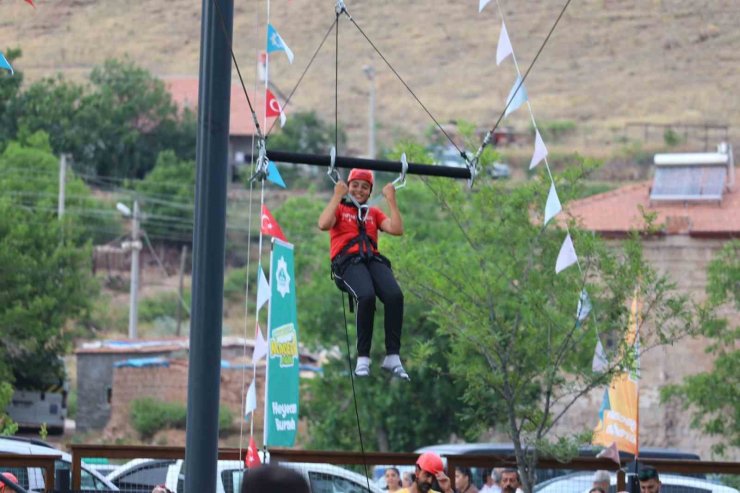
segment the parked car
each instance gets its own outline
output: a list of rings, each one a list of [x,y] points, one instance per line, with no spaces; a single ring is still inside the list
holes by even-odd
[[[711,482],[705,479],[673,474],[660,474],[661,488],[661,493],[739,493],[736,489]],[[535,493],[564,493],[579,492],[588,493],[592,485],[592,473],[579,472],[566,475],[536,485],[534,489]],[[616,493],[616,474],[611,474],[609,491],[606,493]]]
[[[120,466],[112,472],[108,474],[107,479],[122,491],[129,493],[150,493],[156,485],[165,484],[167,477],[169,467],[177,462],[173,459],[134,459]]]
[[[282,466],[298,471],[309,484],[311,493],[384,493],[370,480],[370,486],[368,490],[368,480],[363,476],[338,466],[327,464],[282,462]],[[219,460],[217,467],[218,477],[215,493],[239,493],[243,476],[249,473],[249,469],[244,469],[242,461]],[[180,493],[184,492],[184,461],[179,460],[169,468],[165,484],[170,490]]]
[[[55,475],[68,474],[71,470],[71,455],[56,448],[49,444],[39,440],[16,437],[1,437],[0,442],[0,453],[27,455],[58,455],[59,459],[55,460]],[[5,467],[0,465],[3,472],[11,472],[18,478],[20,486],[29,491],[44,491],[45,485],[43,470],[37,467]],[[85,491],[119,491],[117,487],[100,474],[83,464],[81,474],[81,489]]]

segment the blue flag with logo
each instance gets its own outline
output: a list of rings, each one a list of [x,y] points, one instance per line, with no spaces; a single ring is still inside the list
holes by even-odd
[[[284,51],[289,60],[292,64],[294,56],[292,51],[287,45],[283,39],[272,25],[273,24],[268,24],[267,35],[267,52],[269,53],[277,51]]]
[[[299,417],[299,374],[298,331],[296,301],[296,287],[294,268],[293,245],[273,237],[273,248],[271,256],[270,284],[271,292],[268,320],[268,353],[267,360],[264,437],[265,446],[293,447],[295,441]]]
[[[1,54],[0,52],[0,69],[4,69],[10,71],[11,75],[13,75],[14,71],[11,65],[2,52]]]

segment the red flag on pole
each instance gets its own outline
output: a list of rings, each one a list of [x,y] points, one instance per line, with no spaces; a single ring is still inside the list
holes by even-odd
[[[273,93],[268,89],[266,89],[266,117],[280,117],[281,127],[285,125],[286,116],[279,102]]]
[[[271,214],[268,208],[263,204],[261,214],[261,233],[272,236],[280,239],[287,242],[287,240],[280,227]]]
[[[259,457],[258,450],[253,437],[250,437],[247,453],[245,457],[245,467],[249,469],[260,466],[261,462]]]

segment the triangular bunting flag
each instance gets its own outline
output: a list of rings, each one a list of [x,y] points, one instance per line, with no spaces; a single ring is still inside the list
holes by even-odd
[[[13,76],[14,72],[14,71],[11,65],[4,55],[4,54],[0,53],[0,69],[4,69],[8,70]]]
[[[257,403],[255,383],[256,382],[252,381],[248,389],[245,402],[245,419],[247,419],[249,415],[257,408]]]
[[[559,273],[577,262],[577,257],[570,234],[567,234],[565,239],[561,247],[556,263],[556,273]]]
[[[621,462],[618,448],[616,442],[612,442],[610,446],[604,449],[596,455],[596,458],[605,458],[610,459],[615,462],[621,467]]]
[[[294,55],[292,51],[287,45],[274,27],[270,24],[268,24],[267,35],[267,52],[269,53],[277,51],[284,51],[286,54],[290,63],[294,62],[293,61]]]
[[[522,84],[522,78],[518,76],[507,98],[507,106],[505,112],[505,116],[507,116],[523,105],[528,99],[527,93],[524,84]]]
[[[261,233],[269,235],[275,237],[287,242],[287,240],[282,231],[280,227],[271,214],[268,208],[263,204],[261,214]]]
[[[261,464],[257,447],[254,441],[254,438],[250,436],[250,438],[246,456],[245,457],[245,465],[247,469],[252,468],[260,466]]]
[[[256,310],[259,311],[270,298],[270,287],[263,270],[260,265],[259,272],[257,300],[257,306]]]
[[[544,143],[538,130],[536,130],[535,143],[535,147],[533,155],[530,164],[529,169],[533,169],[535,167],[548,155],[548,151]]]
[[[31,6],[35,8],[35,4],[34,4],[33,0],[25,0],[26,2],[27,3],[31,5]]]
[[[279,116],[280,118],[281,128],[285,125],[286,120],[286,116],[279,102],[273,93],[268,89],[266,89],[266,117],[275,117]]]
[[[502,26],[497,47],[496,59],[497,65],[500,65],[503,60],[513,53],[513,50],[508,34],[505,24],[502,20]]]
[[[256,364],[260,360],[267,355],[268,351],[268,347],[265,339],[258,324],[256,324],[256,328],[255,343],[252,358],[252,364]]]
[[[591,312],[592,306],[590,299],[587,292],[584,287],[581,292],[578,302],[577,311],[577,319],[579,323],[584,321],[588,316]]]
[[[546,204],[544,218],[544,226],[556,215],[562,210],[561,204],[556,191],[554,182],[551,182],[551,186],[549,192]]]
[[[592,371],[596,373],[601,373],[605,372],[608,368],[608,360],[602,344],[600,339],[599,339],[596,346],[592,363]]]
[[[480,0],[479,3],[479,13],[484,9],[491,0]]]
[[[274,162],[268,160],[268,172],[267,179],[273,183],[283,188],[286,188],[286,185],[281,175],[280,174],[278,169]]]

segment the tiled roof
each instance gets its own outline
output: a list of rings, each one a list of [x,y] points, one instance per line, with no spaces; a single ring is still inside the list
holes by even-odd
[[[233,83],[231,87],[230,130],[230,135],[239,136],[250,136],[255,135],[255,125],[241,85]],[[181,108],[189,108],[195,111],[198,103],[198,90],[199,82],[197,78],[165,78],[164,81],[173,98],[174,102]],[[264,97],[257,99],[254,93],[249,92],[249,96],[257,114],[260,125],[264,125]],[[270,117],[267,122],[268,129],[275,117]]]
[[[634,229],[641,229],[645,226],[640,207],[657,215],[656,224],[661,225],[663,234],[686,234],[692,236],[740,237],[740,190],[726,191],[721,202],[662,202],[649,200],[651,181],[627,186],[570,203],[566,207],[569,214],[577,218],[583,228],[607,235],[622,235]]]

